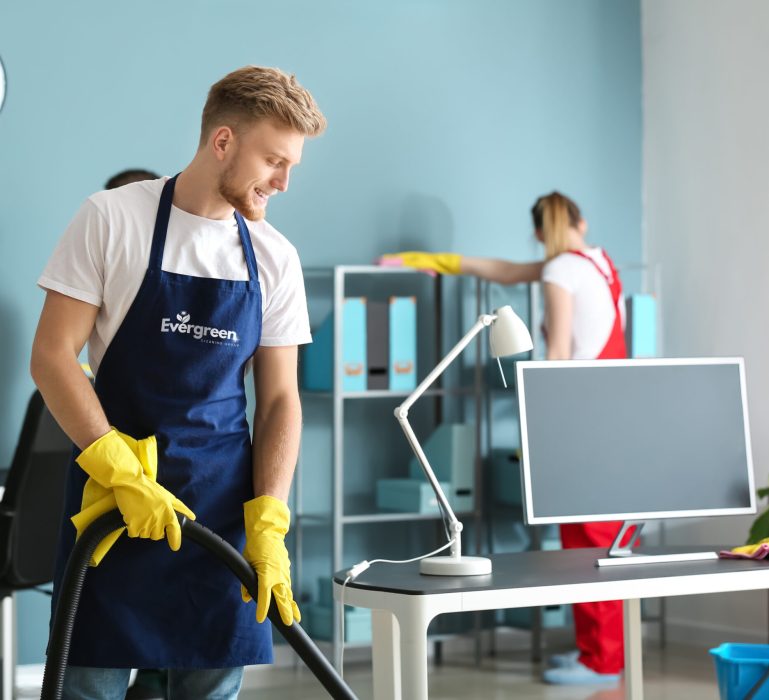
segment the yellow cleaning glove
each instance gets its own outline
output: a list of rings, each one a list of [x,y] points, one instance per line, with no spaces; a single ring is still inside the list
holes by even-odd
[[[408,251],[383,255],[379,260],[379,264],[385,266],[403,266],[441,274],[457,275],[461,273],[461,255],[453,253],[430,253],[418,251]]]
[[[282,621],[287,625],[301,621],[301,614],[294,600],[291,588],[289,556],[284,542],[284,538],[289,529],[290,513],[286,503],[274,497],[263,495],[250,500],[244,503],[244,512],[246,543],[243,554],[254,569],[258,577],[258,582],[256,620],[261,623],[265,620],[270,605],[271,595],[275,598]],[[252,598],[244,586],[240,586],[244,602],[249,602]]]
[[[732,553],[747,556],[751,556],[764,545],[769,545],[769,538],[765,538],[756,543],[735,547],[730,550]]]
[[[154,436],[139,441],[114,429],[84,449],[76,461],[90,476],[84,488],[81,512],[71,518],[79,535],[98,516],[117,507],[121,511],[130,536],[159,540],[167,537],[170,549],[177,551],[181,544],[181,530],[175,510],[194,520],[194,513],[168,491],[155,481],[157,474],[157,448]],[[125,528],[110,533],[99,545],[92,556],[91,565],[97,565]]]

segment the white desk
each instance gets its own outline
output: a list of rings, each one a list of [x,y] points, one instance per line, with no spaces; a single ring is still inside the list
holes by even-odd
[[[492,555],[493,571],[491,575],[470,577],[440,577],[419,575],[418,564],[374,564],[343,591],[345,604],[371,609],[374,696],[376,700],[426,700],[428,695],[427,650],[427,626],[433,618],[443,613],[564,604],[605,600],[623,600],[625,620],[625,691],[627,700],[643,700],[641,641],[640,599],[684,595],[769,588],[769,562],[746,560],[717,560],[597,568],[594,561],[605,554],[605,549],[576,549]],[[691,551],[692,547],[641,548],[649,554]],[[334,575],[334,596],[339,601],[345,572]]]

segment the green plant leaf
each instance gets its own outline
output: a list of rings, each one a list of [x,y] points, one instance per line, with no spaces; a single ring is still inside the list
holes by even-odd
[[[765,487],[763,488],[757,489],[757,496],[760,498],[764,498],[768,496],[769,496],[769,487]]]
[[[769,537],[769,509],[760,514],[752,524],[746,544],[754,544],[767,537]]]

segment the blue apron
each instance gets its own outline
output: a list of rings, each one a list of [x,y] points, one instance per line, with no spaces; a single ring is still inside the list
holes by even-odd
[[[245,220],[235,213],[249,275],[248,282],[195,277],[163,271],[161,266],[176,177],[166,182],[159,202],[148,269],[133,303],[104,356],[94,386],[110,424],[135,438],[158,437],[158,481],[195,512],[197,519],[241,551],[244,544],[243,503],[253,497],[251,439],[247,421],[244,376],[247,362],[259,346],[261,331],[261,296],[255,256]],[[75,623],[68,663],[80,666],[138,668],[217,668],[272,662],[270,623],[256,624],[254,605],[241,602],[239,581],[212,556],[192,542],[184,542],[179,552],[171,552],[166,542],[130,538],[124,533],[98,567],[89,569]],[[79,511],[87,474],[73,461],[70,466],[55,583],[57,589],[76,530],[68,518]]]

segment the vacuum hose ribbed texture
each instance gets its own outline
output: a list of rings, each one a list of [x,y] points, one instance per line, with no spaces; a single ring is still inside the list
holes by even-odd
[[[122,516],[117,509],[98,517],[83,533],[75,544],[68,560],[58,593],[58,599],[52,622],[41,696],[41,700],[62,700],[64,673],[66,669],[74,622],[89,561],[98,543],[108,534],[124,525]],[[282,621],[273,599],[268,614],[269,620],[291,646],[332,697],[336,700],[358,700],[355,695],[299,624],[285,625]],[[192,520],[179,516],[183,537],[191,539],[223,562],[246,587],[255,601],[257,597],[257,577],[251,566],[230,544],[208,529]]]

